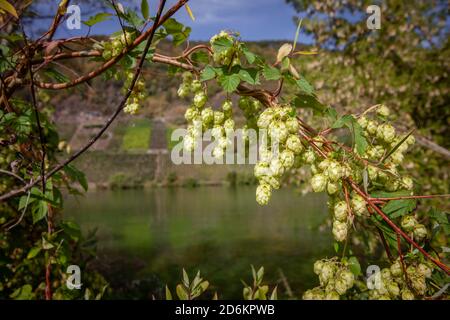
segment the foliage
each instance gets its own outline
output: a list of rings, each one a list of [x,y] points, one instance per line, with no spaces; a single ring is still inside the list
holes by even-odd
[[[320,88],[327,88],[321,91],[321,100],[327,105],[331,105],[346,112],[358,112],[373,102],[389,105],[395,118],[400,120],[399,129],[405,132],[413,129],[421,148],[416,148],[407,159],[414,168],[413,176],[419,182],[422,192],[437,193],[448,193],[448,154],[444,155],[428,150],[429,145],[424,144],[423,138],[430,140],[447,149],[450,147],[447,137],[449,134],[447,121],[450,101],[448,86],[448,72],[441,72],[448,69],[449,44],[447,20],[448,1],[383,1],[378,3],[362,0],[340,1],[285,0],[301,12],[306,13],[301,25],[302,32],[312,36],[322,59],[312,62],[310,57],[297,63],[307,70],[310,78]],[[365,11],[368,5],[379,4],[381,11],[381,30],[369,30],[366,25],[366,20],[370,15]]]
[[[429,51],[420,46],[410,60],[422,63],[435,54],[440,65],[434,69],[438,82],[421,86],[423,79],[414,82],[401,71],[409,66],[402,52],[380,66],[358,64],[362,82],[368,73],[378,76],[368,99],[386,104],[375,105],[361,113],[340,112],[321,102],[316,91],[294,62],[296,57],[314,52],[295,51],[296,45],[283,44],[272,62],[253,52],[241,41],[238,33],[223,31],[212,37],[209,44],[189,47],[176,57],[159,54],[156,49],[161,40],[170,38],[175,47],[187,41],[191,29],[170,17],[188,1],[180,0],[163,14],[165,2],[161,2],[155,17],[148,17],[148,8],[144,3],[139,14],[130,8],[112,6],[123,29],[101,42],[89,37],[85,39],[52,39],[66,11],[69,1],[61,1],[49,30],[41,37],[32,39],[21,33],[16,20],[9,20],[14,31],[5,38],[5,47],[0,58],[1,73],[0,128],[0,169],[5,178],[0,182],[1,230],[0,296],[19,299],[100,298],[106,290],[104,280],[94,272],[84,278],[85,291],[69,291],[64,285],[67,265],[76,264],[86,270],[93,252],[89,245],[94,243],[92,237],[83,238],[76,224],[61,220],[58,215],[63,207],[63,191],[78,195],[80,187],[87,190],[86,177],[71,164],[97,141],[121,112],[137,114],[147,93],[142,68],[153,63],[167,64],[171,74],[181,74],[182,81],[177,95],[193,100],[185,115],[188,125],[188,133],[183,140],[186,151],[194,149],[204,130],[210,129],[217,144],[212,152],[215,158],[222,159],[236,125],[233,117],[237,106],[246,118],[244,133],[251,129],[267,130],[267,139],[281,147],[279,155],[272,146],[259,148],[260,159],[255,168],[257,203],[267,205],[271,195],[293,168],[309,167],[313,175],[310,180],[312,191],[328,193],[335,247],[338,253],[343,242],[342,257],[316,262],[315,269],[321,286],[306,293],[305,298],[323,299],[352,298],[428,298],[443,286],[450,271],[444,262],[445,255],[433,247],[433,237],[448,237],[447,215],[435,209],[426,214],[420,210],[413,179],[408,176],[403,154],[415,143],[412,135],[399,133],[392,124],[391,110],[398,111],[407,103],[412,118],[419,129],[431,123],[421,119],[432,118],[431,133],[440,133],[446,94],[442,73],[446,62],[439,51]],[[50,118],[49,90],[69,90],[101,76],[106,80],[123,80],[122,98],[111,116],[94,136],[76,153],[68,155]],[[390,268],[381,275],[388,292],[379,289],[368,294],[361,285],[355,293],[353,288],[361,274],[358,260],[353,256],[351,236],[355,239],[371,234],[366,243],[378,236],[386,252],[385,263],[390,259]],[[192,280],[183,270],[183,281],[175,288],[178,299],[198,298],[210,286],[198,273]],[[253,283],[244,287],[244,299],[268,299],[269,287],[262,283],[264,269],[252,269]],[[60,59],[89,59],[94,69],[74,79],[71,67],[55,68]],[[208,90],[213,82],[227,96],[218,109],[209,104]],[[384,48],[373,45],[378,51],[363,47],[343,47],[344,51],[363,52],[371,59]],[[304,108],[313,108],[318,129],[311,127],[301,115]],[[342,84],[346,99],[358,105],[360,96]],[[347,130],[352,138],[344,144],[333,134],[338,130]],[[384,76],[392,71],[400,74],[388,89]],[[98,15],[84,22],[91,25],[105,19],[106,15]],[[121,185],[128,179],[125,174],[113,178],[114,184]],[[420,70],[412,79],[423,77],[423,69],[411,63],[411,70]],[[318,8],[335,8],[328,2],[323,2]],[[419,40],[406,38],[398,43],[412,43]],[[232,101],[234,95],[240,96],[236,107]],[[336,41],[330,44],[339,49],[342,44]],[[276,288],[271,291],[270,298],[276,298]],[[188,185],[197,186],[196,180],[189,180]],[[166,298],[174,297],[167,288]],[[2,10],[13,12],[2,3]],[[318,39],[323,39],[323,34],[317,32]],[[244,140],[249,143],[249,135],[244,135]],[[393,250],[399,258],[392,259]],[[435,95],[434,89],[444,91]],[[416,7],[427,10],[427,5]],[[435,47],[431,38],[428,45]]]

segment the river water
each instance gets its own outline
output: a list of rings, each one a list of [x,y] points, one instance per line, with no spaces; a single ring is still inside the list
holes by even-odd
[[[299,298],[303,291],[316,285],[317,279],[312,270],[312,264],[318,258],[333,255],[333,241],[329,230],[319,231],[327,215],[326,198],[320,194],[297,195],[292,189],[283,189],[275,191],[269,205],[261,208],[255,201],[255,187],[201,187],[196,188],[159,188],[143,190],[100,191],[87,193],[84,197],[67,197],[65,205],[65,218],[79,223],[84,233],[97,227],[98,245],[98,265],[105,271],[114,291],[114,297],[125,298],[149,298],[152,294],[158,296],[166,283],[172,289],[181,279],[181,271],[183,267],[191,274],[199,270],[211,284],[211,290],[219,292],[219,297],[240,299],[242,295],[241,279],[250,284],[251,278],[250,265],[265,266],[267,282],[273,285],[279,283],[279,295],[288,298],[286,282],[290,288],[294,297]],[[284,277],[287,281],[279,282]]]

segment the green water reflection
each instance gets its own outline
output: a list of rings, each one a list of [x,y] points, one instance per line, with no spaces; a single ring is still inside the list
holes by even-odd
[[[78,222],[84,231],[98,227],[99,255],[102,259],[113,260],[120,257],[114,268],[118,278],[126,275],[132,280],[142,279],[149,276],[156,277],[161,285],[167,283],[173,287],[181,277],[180,273],[182,266],[192,273],[199,268],[223,298],[241,298],[242,290],[241,279],[250,280],[250,264],[265,266],[267,279],[274,284],[279,278],[278,267],[282,270],[297,297],[304,289],[315,285],[317,280],[312,271],[312,264],[315,258],[332,255],[332,238],[327,230],[321,232],[317,229],[328,213],[323,195],[311,194],[303,196],[295,195],[293,190],[277,190],[267,208],[258,206],[254,200],[254,187],[229,188],[225,187],[202,187],[193,189],[166,189],[107,191],[88,193],[85,197],[66,199],[65,217]],[[122,261],[138,261],[139,268],[132,268]],[[279,288],[284,291],[282,284]]]

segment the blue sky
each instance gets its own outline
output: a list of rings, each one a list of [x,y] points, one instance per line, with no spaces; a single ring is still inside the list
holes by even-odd
[[[292,7],[283,0],[191,0],[189,4],[196,18],[195,22],[190,19],[184,7],[174,15],[176,19],[192,28],[191,40],[206,40],[216,33],[223,29],[239,31],[243,40],[293,40],[297,26],[293,22],[293,16],[299,16]],[[99,23],[92,28],[91,34],[105,34],[120,30],[120,26],[114,17],[109,21]],[[87,31],[87,27],[83,25],[81,30],[68,30],[64,23],[56,35],[62,37],[84,35]],[[82,1],[78,1],[81,11],[81,20],[85,22],[92,14],[90,8],[86,8]],[[151,14],[156,12],[157,0],[149,0]],[[140,0],[131,0],[122,2],[126,7],[128,3],[134,3],[140,6]],[[44,19],[39,26],[43,28],[51,22]],[[177,0],[168,0],[166,5],[167,9]],[[299,41],[305,43],[312,41],[304,36]],[[54,7],[49,10],[54,11]]]

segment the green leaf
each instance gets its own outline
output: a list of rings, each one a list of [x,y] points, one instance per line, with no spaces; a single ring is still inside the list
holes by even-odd
[[[300,89],[301,90],[307,94],[311,95],[314,93],[314,89],[312,85],[303,77],[300,78],[300,79],[296,81],[297,85]]]
[[[64,231],[71,239],[76,241],[80,239],[81,237],[81,230],[79,226],[79,225],[74,222],[70,221],[64,221],[61,225]]]
[[[49,69],[45,69],[44,74],[50,79],[55,80],[59,83],[63,83],[71,81],[70,80],[68,77],[57,70],[53,68],[47,68]]]
[[[348,259],[348,263],[350,271],[356,276],[362,275],[361,274],[361,267],[357,258],[353,256]]]
[[[172,298],[173,300],[172,295],[167,285],[166,284],[165,291],[166,300],[172,300]]]
[[[338,115],[337,111],[333,108],[331,107],[327,107],[325,111],[325,113],[332,121],[336,121],[338,119]]]
[[[146,22],[141,18],[140,18],[134,9],[130,8],[129,8],[125,14],[120,14],[121,17],[127,22],[137,29],[138,28],[144,24]]]
[[[440,224],[449,224],[448,218],[448,214],[447,214],[444,212],[440,211],[435,208],[431,208],[428,214],[430,218],[434,220]]]
[[[34,224],[42,219],[47,215],[48,211],[48,205],[47,201],[46,201],[40,200],[42,201],[39,201],[33,206],[32,211],[33,224]]]
[[[28,205],[34,201],[36,200],[28,195],[29,194],[22,196],[19,201],[18,211],[23,209]]]
[[[294,104],[296,108],[309,108],[313,110],[315,114],[322,114],[326,111],[326,106],[319,102],[317,98],[315,96],[307,94],[301,93],[302,94],[297,94],[295,99],[294,100]]]
[[[64,166],[63,170],[70,178],[71,179],[78,182],[83,188],[86,192],[88,189],[88,185],[86,177],[84,173],[76,168],[76,167],[70,164],[67,164],[69,165]]]
[[[334,129],[341,128],[350,124],[354,121],[354,117],[351,115],[345,115],[335,121],[335,123],[330,127]]]
[[[225,91],[230,93],[236,90],[240,82],[240,76],[237,74],[232,74],[226,75],[228,74],[224,74],[220,76],[219,75],[218,81],[219,79],[219,83]]]
[[[402,216],[411,212],[416,206],[416,200],[414,199],[401,199],[399,200],[392,200],[387,203],[382,209],[384,213],[385,213],[391,218],[396,218]]]
[[[141,11],[142,15],[145,20],[148,20],[149,14],[149,8],[147,0],[141,0]]]
[[[388,198],[404,196],[410,196],[411,194],[411,192],[406,190],[401,190],[399,191],[391,192],[379,191],[375,191],[370,194],[371,197],[374,198]]]
[[[29,252],[27,255],[27,259],[31,259],[35,257],[40,253],[41,249],[40,247],[33,247]]]
[[[246,82],[252,85],[256,85],[260,83],[259,78],[259,73],[257,69],[253,68],[248,68],[250,69],[243,69],[239,70],[239,73],[238,73],[241,80]]]
[[[339,243],[338,242],[334,242],[334,249],[337,254],[339,250]]]
[[[215,68],[214,68],[210,66],[206,66],[201,72],[200,79],[202,82],[210,80],[216,77],[217,74]]]
[[[353,121],[353,126],[355,143],[357,151],[360,155],[363,155],[368,146],[368,142],[364,136],[362,127],[355,121],[354,123]]]
[[[83,25],[84,24],[88,26],[91,27],[98,23],[108,20],[112,15],[113,14],[105,13],[99,13],[91,17],[86,21],[83,21]]]
[[[167,33],[172,36],[174,45],[177,46],[184,42],[189,36],[191,31],[190,27],[185,26],[173,18],[169,18],[163,25]]]
[[[241,44],[241,50],[247,60],[249,64],[253,64],[254,63],[256,59],[256,55],[249,50],[244,44]]]
[[[28,284],[25,285],[15,290],[10,296],[12,299],[17,300],[31,300],[33,295],[32,294],[32,286]]]
[[[281,73],[279,69],[273,67],[267,66],[265,66],[263,70],[263,75],[266,80],[277,80],[281,78]]]
[[[203,63],[207,64],[209,61],[209,56],[206,52],[202,51],[197,51],[193,53],[192,52],[191,57],[190,55],[192,61],[199,63]]]

